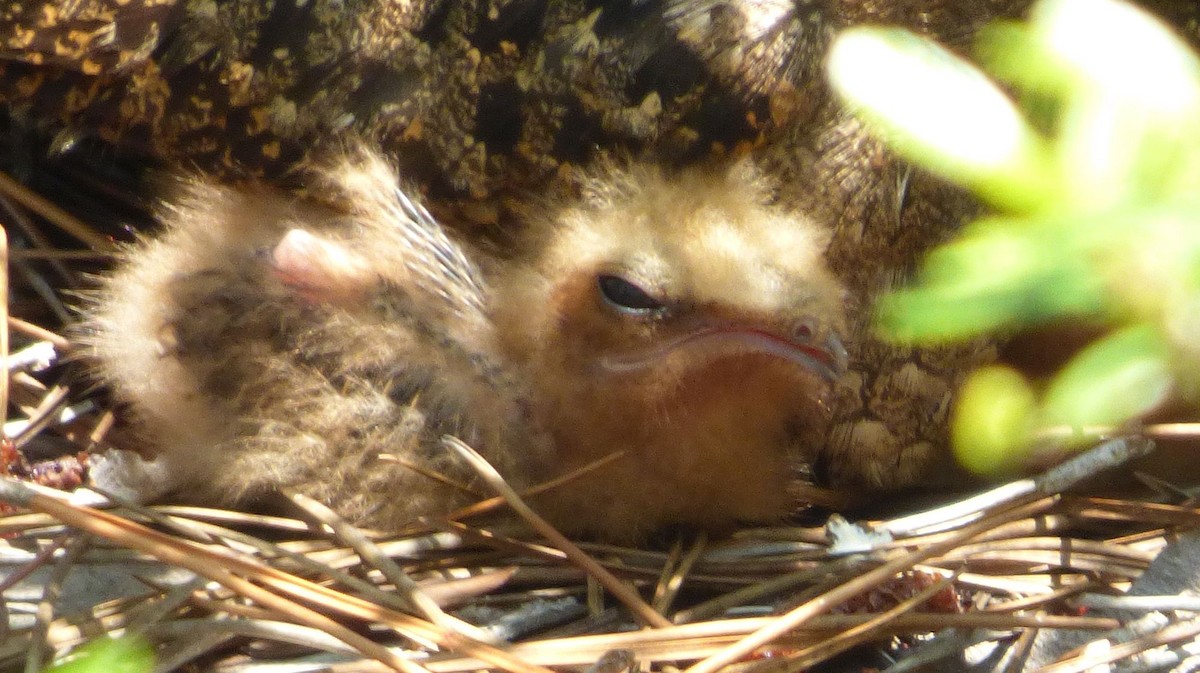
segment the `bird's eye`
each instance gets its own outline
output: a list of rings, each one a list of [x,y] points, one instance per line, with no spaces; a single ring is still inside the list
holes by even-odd
[[[603,274],[598,276],[597,283],[600,293],[606,302],[625,313],[644,314],[658,312],[664,308],[663,304],[637,285],[616,275]]]

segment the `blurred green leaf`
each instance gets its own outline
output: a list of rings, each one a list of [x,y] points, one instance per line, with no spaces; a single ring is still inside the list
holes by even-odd
[[[1136,324],[1113,333],[1091,344],[1074,358],[1051,382],[1046,392],[1043,407],[1043,423],[1048,426],[1064,425],[1073,427],[1117,425],[1152,409],[1162,402],[1172,386],[1170,349],[1157,328],[1150,324]]]
[[[898,342],[942,342],[971,338],[1016,324],[1038,323],[1065,314],[1100,315],[1107,309],[1106,288],[1102,279],[1089,269],[1087,260],[1061,253],[1070,247],[1063,237],[1052,232],[1030,232],[1007,220],[989,219],[970,225],[959,238],[934,250],[927,258],[915,285],[883,296],[878,305],[878,326],[884,335]]]
[[[1037,54],[1050,63],[1050,67],[1070,73],[1074,81],[1066,85],[1074,92],[1090,88],[1102,89],[1121,93],[1124,97],[1145,107],[1169,111],[1195,109],[1200,98],[1200,63],[1185,42],[1168,26],[1147,12],[1127,2],[1116,0],[1044,0],[1035,5],[1030,20],[1033,41],[1040,46]]]
[[[1173,193],[1194,191],[1200,168],[1200,62],[1181,39],[1164,23],[1132,5],[1112,0],[1048,0],[1037,5],[1032,18],[1033,37],[1053,69],[1070,74],[1071,80],[1064,89],[1070,102],[1060,126],[1059,158],[1069,189],[1061,196],[1082,209],[1097,211],[1112,204],[1151,201]]]
[[[149,673],[154,667],[154,654],[149,644],[141,638],[132,635],[115,639],[106,637],[98,638],[82,646],[74,651],[63,660],[46,669],[46,673]]]
[[[1176,112],[1164,113],[1128,99],[1123,91],[1099,90],[1077,95],[1065,109],[1057,146],[1063,181],[1062,203],[1070,204],[1075,212],[1100,213],[1110,208],[1138,204],[1150,204],[1171,198],[1180,193],[1193,194],[1200,166],[1200,107],[1192,109],[1185,118]]]
[[[1113,331],[1078,354],[1050,383],[1042,396],[1015,371],[990,367],[971,377],[962,392],[953,423],[953,438],[964,465],[993,472],[1028,439],[1032,423],[1075,426],[1118,425],[1147,412],[1172,391],[1200,400],[1200,60],[1164,23],[1132,5],[1118,0],[1043,0],[1034,6],[1029,23],[1000,22],[981,31],[978,52],[984,65],[1016,90],[1023,112],[978,70],[918,36],[887,29],[853,29],[836,40],[829,63],[832,82],[850,106],[896,150],[920,165],[968,187],[1003,213],[966,226],[958,237],[932,251],[911,285],[880,298],[877,324],[884,337],[904,343],[938,343],[1007,332],[1051,319],[1078,318],[1112,324]]]
[[[1070,83],[1072,75],[1053,55],[1049,47],[1036,36],[1029,25],[1009,20],[998,20],[983,27],[977,34],[974,53],[983,67],[1000,80],[1016,84],[1023,93],[1031,93],[1050,98],[1059,98]]]
[[[1006,95],[978,69],[941,47],[903,30],[862,26],[845,31],[834,44],[827,63],[832,84],[854,110],[880,132],[896,149],[948,178],[965,184],[993,203],[1014,211],[1034,210],[1051,199],[1056,187],[1044,141],[1029,127]]]
[[[966,381],[960,391],[952,428],[952,441],[959,463],[975,473],[992,474],[1004,471],[1012,466],[1014,453],[1029,441],[1036,416],[1036,400],[1034,392],[1021,374],[1007,367],[993,366],[976,371]]]

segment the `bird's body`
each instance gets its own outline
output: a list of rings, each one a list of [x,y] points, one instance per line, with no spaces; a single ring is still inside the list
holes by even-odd
[[[103,379],[130,405],[142,437],[160,449],[157,481],[141,486],[234,502],[288,487],[319,497],[355,521],[392,526],[469,501],[473,496],[426,476],[430,471],[470,485],[473,476],[438,443],[443,434],[454,434],[478,449],[518,486],[531,486],[620,453],[610,462],[538,497],[535,503],[564,528],[615,538],[637,537],[671,522],[721,529],[739,521],[776,521],[794,506],[787,486],[825,431],[831,384],[845,367],[843,290],[821,261],[828,234],[801,216],[768,205],[762,179],[747,167],[696,169],[668,177],[657,169],[612,167],[584,179],[579,201],[547,204],[519,258],[494,262],[450,239],[397,189],[397,175],[379,157],[358,153],[320,172],[316,181],[351,210],[343,214],[280,194],[195,186],[164,215],[167,233],[131,251],[125,265],[107,281],[90,324]],[[379,461],[379,453],[398,454],[406,465]]]

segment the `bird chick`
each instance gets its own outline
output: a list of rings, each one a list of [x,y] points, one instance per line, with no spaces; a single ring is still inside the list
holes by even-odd
[[[494,259],[455,241],[398,187],[397,175],[381,158],[362,151],[318,173],[317,184],[340,206],[323,206],[270,191],[196,184],[164,214],[165,233],[130,250],[122,267],[104,283],[88,324],[100,376],[129,407],[135,428],[158,451],[154,461],[109,461],[100,481],[148,499],[170,491],[209,501],[237,504],[288,487],[324,501],[353,521],[388,528],[477,498],[471,473],[446,452],[438,440],[451,433],[477,448],[517,487],[530,486],[617,454],[616,459],[540,495],[533,502],[562,529],[628,540],[673,523],[721,529],[739,521],[772,521],[790,511],[789,483],[819,441],[829,417],[822,400],[847,364],[841,340],[843,292],[821,261],[827,235],[805,219],[769,205],[768,185],[747,166],[666,174],[659,168],[606,166],[583,180],[579,198],[545,205],[518,255]],[[379,453],[396,454],[400,462],[380,462]]]

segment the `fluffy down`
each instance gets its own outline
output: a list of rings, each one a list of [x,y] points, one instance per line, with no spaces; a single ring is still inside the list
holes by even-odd
[[[847,362],[841,342],[843,292],[821,262],[827,236],[808,220],[770,205],[770,186],[746,165],[665,174],[660,168],[605,166],[582,179],[577,197],[543,206],[518,254],[494,259],[457,242],[399,188],[397,175],[383,160],[361,150],[313,174],[327,206],[268,191],[194,183],[163,212],[164,234],[135,246],[100,291],[87,324],[100,378],[128,405],[130,421],[153,454],[152,470],[109,469],[108,484],[152,499],[168,492],[211,503],[243,503],[289,487],[324,501],[355,522],[395,528],[417,516],[440,513],[475,499],[473,476],[441,447],[440,437],[453,433],[479,450],[518,487],[533,485],[619,452],[617,460],[538,497],[534,503],[563,528],[613,539],[633,539],[670,523],[721,529],[740,521],[772,521],[795,506],[788,489],[830,420],[823,401]],[[379,453],[396,454],[401,462],[380,461]],[[441,473],[464,489],[429,476]]]

